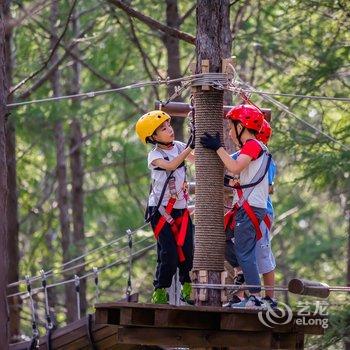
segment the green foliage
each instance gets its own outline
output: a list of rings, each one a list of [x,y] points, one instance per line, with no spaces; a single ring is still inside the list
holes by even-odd
[[[110,93],[83,100],[77,110],[69,100],[29,105],[14,109],[11,117],[15,120],[17,131],[17,163],[20,218],[21,275],[28,273],[35,276],[42,267],[60,266],[62,257],[57,202],[55,191],[57,186],[55,174],[56,156],[54,125],[59,119],[63,121],[65,134],[68,139],[72,117],[80,119],[85,139],[83,145],[84,170],[86,251],[95,248],[124,235],[127,228],[135,228],[142,225],[149,183],[146,161],[147,149],[139,143],[134,133],[134,125],[141,112],[152,108],[157,95],[164,99],[167,95],[166,88],[148,88],[129,90],[124,94]],[[345,285],[349,199],[350,152],[308,127],[299,120],[281,113],[276,107],[264,101],[257,95],[252,95],[252,100],[263,107],[272,108],[273,138],[270,147],[278,166],[278,176],[273,197],[276,212],[275,235],[272,246],[277,259],[278,284],[296,276],[319,280],[332,284]],[[344,1],[237,1],[231,7],[231,19],[235,29],[232,54],[236,56],[237,70],[242,78],[261,90],[276,92],[332,96],[349,96],[350,85],[349,76],[349,4]],[[82,30],[95,23],[79,42],[80,56],[86,64],[81,71],[81,91],[87,91],[111,88],[109,81],[119,86],[167,75],[167,54],[161,39],[162,35],[134,18],[132,22],[141,47],[148,56],[147,71],[139,49],[132,40],[130,19],[122,11],[112,8],[104,2],[86,0],[78,3]],[[305,121],[349,146],[350,136],[349,103],[279,97],[275,97]],[[49,35],[33,20],[29,19],[14,30],[13,45],[16,58],[13,75],[15,85],[40,67],[50,54]],[[134,261],[133,270],[133,290],[140,290],[142,301],[149,300],[152,290],[153,273],[156,258],[154,250]],[[126,285],[126,265],[106,270],[101,273],[101,301],[116,300],[123,295]],[[165,3],[153,0],[141,1],[132,1],[132,7],[164,23],[165,19]],[[334,326],[324,341],[324,346],[342,338],[349,322],[347,313],[335,308]],[[127,258],[127,250],[116,252],[118,248],[114,246],[92,256],[96,260],[88,265],[101,267],[119,259]],[[69,94],[72,58],[68,56],[60,66],[62,94]],[[181,67],[184,75],[194,54],[194,46],[181,42]],[[49,79],[28,98],[39,99],[52,95]],[[181,30],[195,35],[195,11],[181,24]],[[141,231],[137,237],[140,242],[134,249],[141,249],[153,243],[152,234]],[[68,1],[61,1],[58,33],[62,31],[69,8]],[[35,19],[49,29],[49,7],[45,7]],[[181,16],[192,6],[193,2],[178,0]],[[88,280],[88,300],[93,302],[94,292],[93,282]],[[64,306],[56,306],[59,322],[64,323]],[[19,17],[22,13],[17,1],[13,6],[13,15]],[[58,305],[63,304],[63,288],[57,288]],[[70,29],[63,41],[67,47],[73,39]],[[18,92],[17,96],[31,86],[31,80]],[[30,322],[22,324],[30,334]],[[29,0],[20,2],[24,7],[32,4]],[[58,50],[59,57],[65,53],[61,46]],[[283,217],[284,213],[294,208],[290,215]],[[51,281],[59,281],[63,277],[58,275]],[[127,242],[123,241],[119,248],[127,247]],[[158,69],[156,73],[149,61]],[[48,241],[53,247],[48,250]]]

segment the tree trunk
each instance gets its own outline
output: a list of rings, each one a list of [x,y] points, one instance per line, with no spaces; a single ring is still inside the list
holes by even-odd
[[[167,50],[167,76],[171,79],[181,78],[180,58],[179,39],[165,34],[163,39],[165,46]],[[177,0],[166,0],[166,22],[167,26],[177,29],[179,29],[179,23],[180,19],[178,9],[178,4]],[[172,120],[172,124],[177,140],[184,141],[184,134],[183,130],[184,122],[184,118],[175,118]],[[168,85],[168,95],[170,96],[174,93],[175,89],[175,85]],[[184,101],[180,95],[179,97],[175,98],[174,101],[180,102]]]
[[[0,349],[8,349],[9,338],[8,325],[8,317],[6,291],[8,268],[7,243],[7,212],[6,208],[7,194],[7,175],[6,152],[6,141],[5,128],[7,109],[6,105],[7,101],[8,90],[6,72],[6,56],[5,51],[6,41],[4,29],[4,21],[6,2],[0,2],[0,18],[1,22],[0,29],[0,321]]]
[[[67,173],[65,153],[65,140],[63,126],[63,122],[59,119],[55,124],[54,128],[56,143],[57,178],[58,184],[58,189],[57,196],[59,212],[59,217],[61,232],[61,242],[63,257],[63,262],[69,261],[71,256],[70,252],[71,236],[70,230],[69,209],[67,183]],[[65,303],[67,311],[67,324],[77,319],[76,299],[74,286],[73,282],[65,285]],[[57,30],[56,25],[58,21],[58,0],[51,0],[51,13],[50,17],[52,37],[51,38],[51,50],[54,46],[58,36],[56,35]],[[51,83],[54,96],[60,96],[60,91],[59,72],[57,68],[51,78]],[[72,278],[72,273],[69,273],[64,276],[67,280]],[[52,58],[53,64],[58,58],[55,52]]]
[[[81,150],[83,144],[81,128],[80,122],[78,118],[74,118],[70,127],[70,165],[72,180],[72,191],[71,195],[72,205],[73,235],[74,252],[78,255],[83,254],[85,246],[84,217],[84,196],[83,187],[84,175]],[[76,60],[73,61],[72,71],[71,94],[76,94],[80,92],[80,72],[81,68],[80,63]],[[82,279],[80,282],[80,298],[81,316],[85,315],[87,307],[86,296],[86,279]],[[72,17],[73,37],[77,36],[80,30],[79,26],[78,11],[75,10]],[[74,100],[73,103],[74,115],[78,115],[80,106],[79,100]],[[85,271],[84,266],[75,272],[80,276],[83,275]],[[77,44],[74,49],[74,53],[79,57],[79,49]],[[78,262],[84,262],[84,258]]]
[[[200,145],[199,139],[206,132],[214,134],[218,131],[223,138],[223,92],[219,90],[213,90],[207,91],[198,89],[195,93],[196,127],[196,215],[196,225],[194,267],[195,271],[207,271],[207,283],[221,283],[220,273],[224,270],[224,253],[225,239],[223,227],[223,165],[216,153],[211,150],[205,149]],[[197,0],[197,29],[196,42],[197,64],[196,73],[201,72],[202,60],[208,59],[210,72],[221,72],[222,59],[230,57],[227,48],[231,38],[227,33],[229,29],[229,0]],[[221,305],[221,290],[209,290],[207,300],[202,302],[197,298],[197,304],[212,305]]]
[[[7,248],[9,261],[8,272],[8,284],[19,280],[19,258],[18,235],[19,230],[18,213],[17,175],[16,172],[16,147],[15,126],[11,117],[6,120],[6,153],[7,171],[8,175],[7,180],[8,191],[7,196]],[[20,333],[20,316],[21,300],[18,296],[8,300],[10,317],[10,331],[11,343],[18,341]],[[9,28],[5,35],[5,51],[6,63],[7,87],[11,86],[12,80],[12,52],[11,48],[12,34],[12,30]],[[6,22],[10,20],[11,16],[10,9],[10,1],[8,1],[4,7]],[[10,294],[18,292],[18,286],[6,290]],[[12,94],[7,100],[7,104],[12,102]]]

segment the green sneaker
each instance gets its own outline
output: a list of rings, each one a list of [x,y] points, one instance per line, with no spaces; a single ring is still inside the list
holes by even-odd
[[[168,302],[168,296],[167,292],[165,288],[159,288],[154,290],[151,300],[152,303],[157,304],[167,304]]]
[[[185,282],[182,287],[181,295],[180,296],[180,300],[185,303],[190,305],[194,305],[194,301],[192,300],[191,299],[192,287],[190,283],[189,282]]]

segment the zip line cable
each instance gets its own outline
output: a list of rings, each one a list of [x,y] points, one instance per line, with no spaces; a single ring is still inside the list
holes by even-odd
[[[64,263],[58,267],[50,270],[46,271],[45,272],[46,277],[49,277],[54,274],[54,271],[63,268],[68,265],[79,260],[100,250],[115,244],[119,242],[123,239],[125,239],[126,235],[124,235],[120,237],[103,245],[89,251]],[[25,283],[26,281],[27,280],[23,279],[16,282],[11,283],[6,286],[9,288],[14,287]],[[144,228],[150,224],[146,223],[132,231],[132,235],[136,233]],[[38,280],[41,279],[41,275],[38,275],[31,278],[30,281],[33,282]]]
[[[220,87],[221,80],[230,78],[229,74],[217,73],[203,73],[199,74],[191,75],[175,79],[160,79],[151,81],[139,82],[117,88],[91,91],[75,94],[65,95],[40,99],[11,103],[6,106],[9,107],[16,107],[33,104],[48,102],[57,102],[62,100],[78,98],[84,97],[91,98],[101,95],[116,92],[138,88],[141,88],[149,86],[164,85],[179,83],[186,85],[186,82],[190,83],[195,86],[211,84],[215,87],[216,83]],[[242,89],[254,93],[264,95],[278,96],[293,97],[303,99],[323,100],[345,102],[350,103],[350,98],[344,97],[331,97],[327,96],[305,95],[297,94],[277,93],[266,91],[262,91],[250,88],[248,89]]]
[[[123,262],[127,262],[129,261],[129,257],[128,255],[104,266],[97,268],[99,273],[117,265],[121,265]],[[51,288],[75,282],[77,278],[73,278],[71,279],[62,281],[46,285],[46,289]],[[132,254],[133,259],[134,258],[146,251],[150,250],[155,247],[157,243],[155,242],[145,247],[140,249]],[[78,276],[80,280],[91,277],[92,276],[96,277],[96,271],[93,267],[92,271],[87,273],[82,276]],[[7,296],[8,298],[16,296],[20,296],[28,294],[28,290],[24,292],[20,292],[12,294]],[[35,294],[45,289],[43,287],[39,287],[31,290],[31,294]]]
[[[287,106],[265,93],[255,89],[247,83],[243,81],[239,76],[232,64],[230,66],[234,73],[234,78],[232,83],[227,88],[227,90],[231,91],[237,94],[241,94],[246,92],[259,94],[263,99],[271,103],[284,112],[289,115],[293,117],[319,134],[321,134],[333,142],[339,144],[344,150],[349,151],[350,149],[349,147],[337,139],[330,135],[308,122],[301,118],[289,109]],[[302,96],[308,96],[306,95],[299,95]]]
[[[242,91],[247,92],[249,92],[261,95],[279,96],[284,97],[289,97],[301,99],[323,100],[330,101],[346,102],[348,103],[350,102],[350,98],[344,97],[330,97],[326,96],[308,95],[299,94],[285,93],[276,93],[262,90],[258,90],[251,88],[253,89],[242,89]]]

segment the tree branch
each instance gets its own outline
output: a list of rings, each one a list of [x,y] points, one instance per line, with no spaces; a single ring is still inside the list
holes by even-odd
[[[74,0],[74,1],[70,9],[68,17],[64,27],[63,31],[55,44],[48,58],[43,65],[43,66],[33,73],[28,77],[23,80],[10,90],[9,96],[11,95],[22,86],[27,82],[43,71],[48,65],[58,48],[61,40],[62,40],[68,29],[68,26],[76,4],[78,0]]]
[[[129,15],[129,16],[137,18],[151,28],[159,30],[166,34],[184,41],[189,43],[195,46],[195,37],[189,34],[167,26],[135,10],[120,0],[107,0],[107,2],[121,9]]]
[[[74,40],[73,41],[67,48],[65,54],[55,62],[50,67],[44,75],[38,80],[29,88],[20,95],[18,96],[17,100],[21,100],[26,98],[28,97],[45,83],[52,75],[57,68],[64,60],[69,54],[70,50],[78,43]],[[82,37],[95,25],[95,21],[93,21],[86,29],[82,31],[76,39]],[[45,31],[49,31],[47,29],[42,27]],[[62,43],[59,44],[62,46]]]
[[[183,22],[189,17],[196,8],[196,3],[179,19],[178,23],[179,27],[180,27]]]

